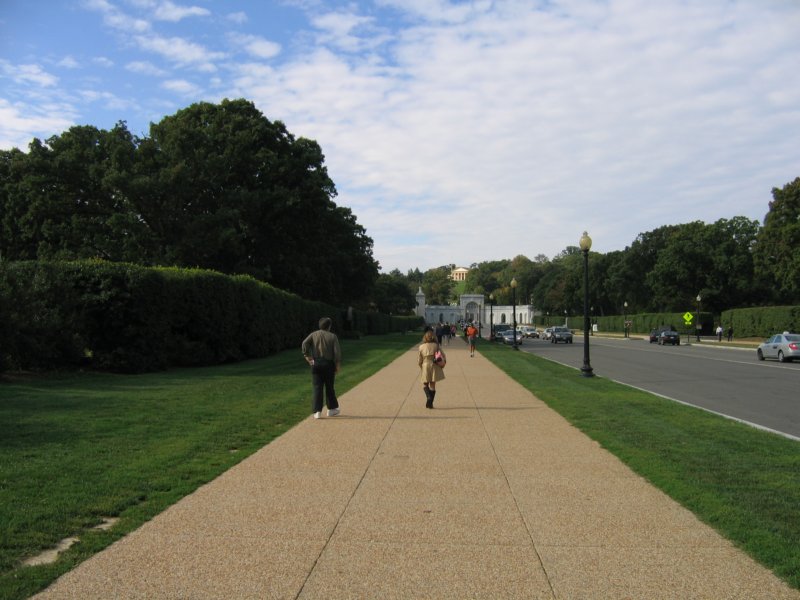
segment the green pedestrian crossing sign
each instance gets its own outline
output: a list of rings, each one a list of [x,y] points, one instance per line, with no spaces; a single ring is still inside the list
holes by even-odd
[[[687,311],[683,316],[685,323],[687,326],[691,324],[693,319],[693,315],[689,312]]]

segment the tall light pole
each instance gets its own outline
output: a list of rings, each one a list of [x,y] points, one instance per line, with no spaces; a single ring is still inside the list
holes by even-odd
[[[624,309],[624,319],[623,324],[624,334],[624,338],[628,338],[627,316],[627,312],[628,304],[626,300],[623,305]]]
[[[517,283],[515,278],[512,279],[510,284],[512,289],[512,316],[513,338],[513,345],[512,347],[516,350],[518,350],[516,336],[516,292]]]
[[[490,341],[494,341],[493,320],[493,310],[494,298],[493,294],[489,294],[490,306]]]
[[[579,242],[580,248],[583,254],[584,261],[584,354],[583,365],[581,368],[582,377],[593,377],[593,370],[590,364],[589,338],[590,332],[589,302],[588,295],[589,280],[588,275],[588,256],[592,241],[587,232],[585,230]]]
[[[701,335],[702,324],[700,319],[701,303],[702,298],[699,293],[696,298],[697,304],[697,310],[698,316],[697,314],[696,331],[696,341],[699,342],[701,341],[700,335]]]

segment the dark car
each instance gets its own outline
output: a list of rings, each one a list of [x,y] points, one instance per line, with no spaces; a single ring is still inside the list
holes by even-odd
[[[678,332],[671,330],[662,330],[658,337],[658,344],[661,345],[671,344],[672,345],[680,345],[680,336]]]
[[[675,330],[671,327],[666,326],[662,326],[651,330],[649,336],[649,343],[659,343],[659,338],[662,332],[667,331],[671,331]]]
[[[572,331],[565,327],[554,327],[551,335],[550,339],[552,343],[557,343],[560,341],[567,343],[573,343],[573,336]]]

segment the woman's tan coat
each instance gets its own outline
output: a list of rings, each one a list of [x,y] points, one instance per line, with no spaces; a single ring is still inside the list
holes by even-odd
[[[441,349],[436,342],[428,342],[420,345],[419,350],[418,363],[421,370],[421,383],[436,382],[445,379],[444,369],[433,362],[434,355],[436,351]]]

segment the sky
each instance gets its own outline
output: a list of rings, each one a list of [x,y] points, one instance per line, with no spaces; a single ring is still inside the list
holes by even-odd
[[[662,226],[743,216],[763,223],[774,188],[781,188],[800,174],[800,0],[37,0],[0,0],[0,149],[26,148],[33,138],[46,139],[79,124],[108,129],[123,120],[134,135],[147,136],[150,125],[194,103],[246,97],[267,119],[282,121],[293,135],[318,141],[338,193],[335,203],[349,207],[374,242],[373,253],[383,272],[511,259],[519,255],[555,257],[588,231],[596,252],[624,250],[640,234]]]

